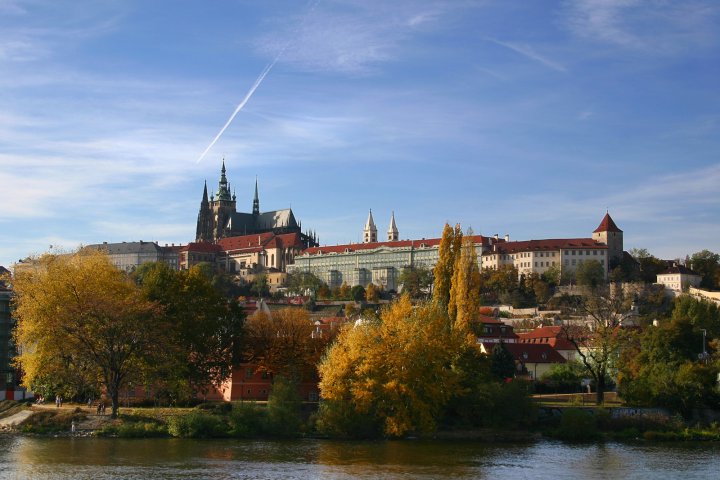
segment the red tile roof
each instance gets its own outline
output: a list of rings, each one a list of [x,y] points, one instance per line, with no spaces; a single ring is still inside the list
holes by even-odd
[[[550,346],[545,344],[504,343],[504,345],[516,360],[524,364],[533,363],[566,363],[566,359]],[[486,351],[490,353],[497,343],[484,342],[483,345]]]
[[[616,225],[608,213],[606,213],[599,226],[595,229],[593,233],[606,232],[604,231],[611,232],[617,232],[621,233],[622,231]]]
[[[375,249],[383,246],[391,248],[407,248],[411,247],[416,248],[431,247],[439,246],[441,238],[435,238],[431,239],[407,240],[349,244],[341,245],[314,247],[304,250],[303,254],[315,255],[322,252],[322,254],[329,253],[343,253],[347,250],[351,252],[355,251]],[[486,245],[489,243],[489,238],[476,234],[473,238],[475,243]]]
[[[178,251],[193,252],[202,252],[219,253],[222,249],[217,245],[212,243],[202,242],[191,242],[186,245],[181,247]]]
[[[512,254],[512,253],[532,251],[542,251],[566,249],[607,249],[607,246],[596,241],[590,238],[577,238],[573,239],[550,239],[536,240],[518,241],[499,243],[493,246],[491,253]]]
[[[574,345],[570,342],[560,326],[546,326],[537,328],[531,331],[518,333],[519,342],[523,344],[546,344],[557,350],[575,350]]]
[[[242,250],[247,251],[259,251],[263,249],[290,247],[302,247],[302,242],[298,233],[292,233],[276,235],[271,232],[267,232],[259,234],[238,236],[219,239],[217,243],[224,251]]]

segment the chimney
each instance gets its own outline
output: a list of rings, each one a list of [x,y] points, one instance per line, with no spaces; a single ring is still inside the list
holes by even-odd
[[[506,234],[504,238],[506,242],[509,242],[510,241],[510,237],[509,234]]]
[[[498,233],[494,234],[494,239],[497,240],[499,239],[499,235],[497,234]]]

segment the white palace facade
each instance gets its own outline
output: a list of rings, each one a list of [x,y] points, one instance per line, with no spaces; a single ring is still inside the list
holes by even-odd
[[[438,262],[440,238],[413,240],[398,240],[399,235],[394,216],[392,215],[386,241],[378,241],[376,224],[370,211],[363,233],[363,243],[308,248],[294,258],[294,263],[287,266],[288,272],[311,272],[333,288],[346,283],[350,286],[373,283],[387,290],[398,290],[400,273],[406,268],[424,267],[430,269]],[[506,265],[513,265],[520,275],[541,274],[554,267],[564,275],[572,275],[583,262],[596,259],[608,272],[609,266],[620,260],[623,249],[622,231],[617,227],[608,213],[590,238],[583,238],[510,241],[508,237],[473,235],[479,267],[486,269],[496,269]]]

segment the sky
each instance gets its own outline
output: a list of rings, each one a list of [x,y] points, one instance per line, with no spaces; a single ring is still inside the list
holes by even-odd
[[[720,253],[720,4],[716,1],[619,0],[528,1],[338,0],[288,1],[0,0],[0,265],[8,266],[29,255],[103,242],[144,241],[181,244],[193,241],[204,180],[215,191],[223,158],[241,211],[250,212],[256,177],[263,211],[291,207],[303,226],[316,231],[321,244],[358,243],[370,208],[382,239],[393,211],[402,240],[439,237],[445,221],[472,228],[475,234],[510,236],[511,240],[590,237],[607,210],[624,233],[625,249],[644,248],[659,258],[681,258],[705,248]],[[203,154],[242,101],[244,105],[213,146]]]

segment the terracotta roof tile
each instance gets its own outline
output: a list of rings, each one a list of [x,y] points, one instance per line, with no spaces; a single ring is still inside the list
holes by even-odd
[[[599,226],[595,229],[593,233],[606,232],[604,231],[613,232],[617,232],[621,233],[622,231],[616,225],[608,213],[606,213]]]
[[[342,245],[314,247],[303,250],[303,254],[315,255],[320,252],[324,253],[343,253],[347,250],[351,252],[357,251],[374,249],[382,247],[397,248],[407,248],[411,247],[416,248],[431,247],[439,246],[441,238],[434,238],[432,239],[408,240],[346,244]],[[479,235],[475,235],[473,238],[476,244],[488,245],[490,238]]]

